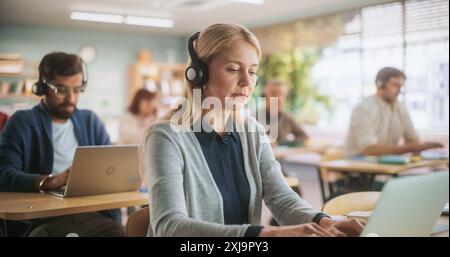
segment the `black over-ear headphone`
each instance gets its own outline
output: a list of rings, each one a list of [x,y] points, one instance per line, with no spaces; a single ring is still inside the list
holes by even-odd
[[[207,64],[200,60],[194,48],[194,42],[199,36],[200,32],[196,32],[189,38],[188,43],[188,49],[191,60],[191,65],[186,68],[185,73],[185,78],[196,87],[202,87],[208,81],[209,73]]]
[[[40,65],[39,70],[39,80],[33,84],[32,89],[32,93],[38,96],[41,96],[46,94],[48,89],[47,83],[47,79],[45,78],[44,73],[46,72],[46,68],[47,68],[45,63]],[[85,62],[80,58],[81,63],[82,67],[82,87],[85,88],[87,87],[88,77],[87,68]],[[45,60],[41,61],[45,62]]]

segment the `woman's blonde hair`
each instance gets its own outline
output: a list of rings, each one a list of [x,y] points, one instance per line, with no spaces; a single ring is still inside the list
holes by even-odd
[[[199,36],[195,42],[194,48],[199,59],[207,65],[220,53],[224,51],[237,41],[243,40],[253,46],[257,52],[258,60],[261,56],[261,50],[259,42],[255,35],[246,28],[238,24],[224,23],[217,23],[219,24],[214,24],[207,27],[200,32]],[[189,124],[190,126],[201,117],[201,103],[194,101],[194,95],[193,91],[196,87],[194,85],[185,79],[184,82],[184,96],[181,101],[187,101],[188,108],[184,110],[181,110],[183,103],[179,101],[179,105],[169,113],[166,117],[169,120],[175,112],[182,111],[181,118],[178,123],[185,124]],[[192,65],[191,59],[189,58],[187,66]]]

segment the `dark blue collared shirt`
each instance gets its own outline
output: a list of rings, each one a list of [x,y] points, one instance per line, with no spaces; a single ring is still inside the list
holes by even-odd
[[[223,200],[224,218],[225,224],[244,224],[248,223],[248,210],[250,195],[250,187],[245,172],[241,145],[237,132],[227,132],[223,138],[215,131],[209,132],[202,131],[195,134],[200,143],[204,155],[214,179],[222,195]]]
[[[250,196],[250,187],[246,176],[242,148],[239,135],[235,130],[231,132],[226,132],[223,138],[210,127],[202,127],[201,132],[195,132],[195,135],[200,143],[205,159],[222,196],[223,200],[224,220],[225,224],[248,224],[248,211]],[[263,227],[261,226],[250,226],[246,231],[245,236],[258,236]],[[314,217],[313,222],[319,223],[321,218],[330,216],[323,213],[319,213]]]
[[[201,132],[195,132],[196,137],[200,143],[203,153],[216,184],[222,196],[223,200],[224,220],[225,224],[248,224],[248,212],[250,196],[250,188],[245,170],[243,155],[240,138],[236,131],[230,132],[226,132],[223,138],[216,132],[209,127],[205,130],[203,126]],[[263,227],[252,226],[246,231],[246,236],[257,236]]]

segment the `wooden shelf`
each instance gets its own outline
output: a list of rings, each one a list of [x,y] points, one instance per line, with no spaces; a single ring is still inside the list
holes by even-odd
[[[0,63],[5,62],[11,62],[13,66],[15,62],[19,63],[22,68],[20,73],[14,73],[0,72],[0,78],[3,77],[17,78],[32,79],[38,79],[38,62],[34,61],[26,60],[0,60]]]
[[[6,99],[6,101],[2,101],[2,103],[20,101],[32,99],[38,99],[32,95],[31,90],[32,86],[38,78],[38,62],[34,61],[18,59],[0,59],[0,65],[4,68],[0,74],[0,96],[2,100]],[[17,71],[21,71],[17,73],[11,72],[15,69],[8,69],[8,65],[20,67]],[[0,56],[12,57],[17,56],[22,56],[19,54],[1,54],[0,52]]]
[[[22,100],[36,99],[36,100],[40,99],[40,97],[35,95],[31,95],[17,94],[9,94],[7,95],[0,95],[1,98],[6,99],[14,99],[19,100],[24,99]]]
[[[142,88],[155,87],[156,92],[160,92],[163,97],[175,97],[181,95],[182,91],[182,85],[184,77],[185,64],[158,63],[148,62],[139,63],[139,62],[130,66],[128,70],[128,103],[130,103],[136,91]]]
[[[30,79],[38,79],[38,75],[36,71],[36,73],[31,73],[31,72],[29,73],[0,73],[0,78],[3,77],[15,78]]]
[[[11,114],[16,110],[18,109],[22,109],[26,108],[27,109],[39,103],[40,99],[40,97],[39,96],[31,95],[23,95],[10,94],[6,95],[0,95],[0,105],[2,109]]]

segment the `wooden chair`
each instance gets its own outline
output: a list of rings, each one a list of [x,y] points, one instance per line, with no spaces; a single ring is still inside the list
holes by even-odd
[[[326,202],[332,195],[334,191],[334,184],[340,180],[342,180],[346,177],[342,173],[338,172],[334,172],[325,168],[321,168],[319,165],[319,177],[323,202]],[[321,162],[342,159],[344,158],[344,156],[341,148],[334,147],[326,149],[321,158]],[[328,188],[328,195],[326,195],[325,190],[325,184]]]
[[[331,216],[334,215],[345,215],[353,211],[372,211],[381,194],[380,192],[372,191],[367,191],[365,192],[358,192],[345,194],[334,198],[325,203],[322,209],[323,212]]]
[[[289,177],[285,177],[285,179],[290,187],[299,195],[301,196],[301,192],[299,179],[295,177],[291,177],[287,176]]]
[[[148,206],[143,208],[136,211],[129,216],[128,219],[125,229],[126,231],[126,235],[129,237],[146,237],[147,235],[148,230],[149,226],[149,208]]]

